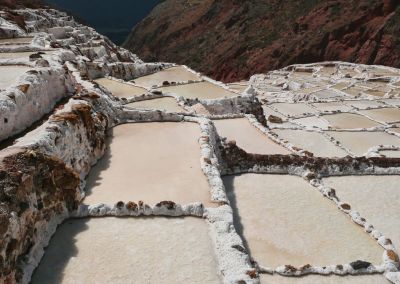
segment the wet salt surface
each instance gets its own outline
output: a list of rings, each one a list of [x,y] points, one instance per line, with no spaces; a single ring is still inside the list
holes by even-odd
[[[195,98],[204,99],[213,99],[227,97],[233,97],[238,95],[225,89],[217,85],[213,84],[209,82],[199,82],[201,83],[196,83],[174,86],[159,88],[165,93],[172,93],[186,98],[190,98],[195,99]]]
[[[260,275],[261,284],[271,284],[269,283],[278,284],[380,284],[391,283],[382,275],[369,275],[347,276],[343,277],[339,276],[332,276],[310,275],[302,277],[289,277],[266,275]]]
[[[166,98],[161,98],[142,101],[140,101],[128,104],[126,106],[134,108],[147,109],[156,109],[163,110],[169,112],[185,112],[185,109],[179,106],[175,98],[169,97],[164,97]]]
[[[43,259],[33,276],[32,283],[152,283],[220,283],[208,226],[204,220],[190,217],[175,219],[159,218],[129,218],[125,219],[109,218],[98,218],[69,220],[59,227],[52,239]]]
[[[368,116],[377,121],[384,123],[390,123],[399,122],[400,120],[400,109],[398,108],[380,108],[382,109],[377,109],[361,111],[359,112],[361,113]]]
[[[353,209],[358,211],[362,216],[376,228],[382,232],[386,237],[390,238],[396,247],[400,249],[400,193],[399,188],[400,180],[400,176],[345,176],[343,177],[332,177],[323,179],[324,184],[335,189],[338,197],[344,202],[349,203]]]
[[[273,130],[273,132],[277,134],[279,138],[286,140],[298,147],[311,152],[316,156],[323,157],[344,157],[348,155],[347,152],[336,146],[320,133],[301,130]]]
[[[370,128],[380,126],[382,125],[365,117],[360,115],[348,113],[341,113],[339,114],[327,115],[321,116],[328,121],[333,128],[340,129],[349,129],[366,128]]]
[[[191,80],[193,81],[197,81],[201,80],[201,77],[189,71],[182,66],[176,66],[178,67],[173,67],[157,72],[153,74],[137,78],[133,80],[137,85],[145,87],[150,88],[154,86],[161,86],[164,81],[173,82],[186,82]]]
[[[23,74],[32,69],[31,67],[21,66],[13,66],[9,65],[7,66],[0,66],[0,89],[5,89],[14,83],[16,83],[19,76],[23,75]]]
[[[125,124],[113,128],[107,142],[108,147],[104,157],[92,169],[89,175],[87,186],[88,196],[84,199],[84,204],[95,204],[99,203],[114,204],[119,201],[132,201],[137,202],[141,200],[148,204],[153,205],[161,201],[173,201],[179,204],[185,204],[195,202],[201,202],[207,206],[212,206],[210,199],[209,186],[206,178],[200,167],[200,147],[197,140],[201,136],[199,124],[191,123],[166,123],[147,123]]]
[[[364,154],[372,147],[383,145],[389,145],[400,146],[400,139],[393,135],[383,132],[348,132],[344,131],[338,132],[328,131],[327,133],[331,136],[338,140],[341,144],[352,152],[356,155],[360,156]]]
[[[354,223],[330,201],[325,198],[305,181],[299,177],[283,175],[268,175],[244,174],[244,175],[224,177],[224,183],[233,208],[236,227],[239,233],[243,235],[252,256],[261,265],[269,267],[275,267],[287,264],[298,266],[307,264],[318,265],[342,264],[361,259],[377,264],[382,262],[383,249],[358,226]]]
[[[218,134],[222,137],[226,137],[230,140],[235,140],[238,146],[245,150],[246,152],[251,153],[264,154],[268,155],[275,154],[279,154],[286,155],[291,153],[283,147],[278,144],[274,142],[254,127],[250,123],[247,118],[239,118],[241,119],[236,119],[214,120],[214,123],[217,129]]]
[[[148,92],[146,89],[139,87],[119,82],[105,78],[101,78],[94,81],[96,82],[104,87],[110,91],[114,96],[122,98],[127,98],[144,94],[147,94]]]

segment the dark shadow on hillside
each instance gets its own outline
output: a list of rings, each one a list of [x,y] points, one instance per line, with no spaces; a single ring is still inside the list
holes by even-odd
[[[78,255],[78,249],[75,244],[77,235],[88,229],[87,223],[90,219],[69,219],[59,226],[56,232],[53,236],[48,246],[45,250],[45,254],[42,259],[39,265],[34,272],[32,278],[31,283],[36,284],[56,284],[61,283],[65,275],[64,273],[67,265],[70,260]]]

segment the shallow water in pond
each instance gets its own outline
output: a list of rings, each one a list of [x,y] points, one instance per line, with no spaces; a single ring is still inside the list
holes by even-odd
[[[100,78],[102,79],[96,79],[95,82],[96,82],[104,87],[110,91],[114,96],[122,98],[127,98],[135,96],[138,96],[149,93],[146,89],[137,86],[133,86],[128,84],[119,82],[105,78]]]
[[[295,116],[300,115],[304,113],[316,113],[317,111],[311,107],[303,103],[276,103],[271,105],[269,105],[278,111],[279,112],[287,116]]]
[[[227,137],[229,141],[230,140],[235,140],[238,146],[244,150],[249,153],[253,153],[269,155],[274,154],[280,154],[285,155],[291,153],[283,147],[269,139],[267,136],[257,129],[245,118],[241,118],[239,119],[235,119],[215,120],[213,121],[217,129],[218,134],[223,137]]]
[[[169,112],[185,112],[185,109],[178,105],[177,100],[171,97],[163,97],[165,98],[160,98],[148,100],[140,101],[132,103],[125,105],[126,106],[134,108],[147,109],[156,109],[163,110]]]
[[[295,146],[311,152],[316,156],[323,157],[343,157],[348,155],[347,152],[336,146],[326,138],[320,133],[301,130],[280,130],[276,129],[278,130],[273,130],[279,137],[288,141]]]
[[[89,175],[87,187],[88,195],[83,202],[87,204],[95,204],[99,203],[114,204],[119,201],[137,201],[141,200],[148,204],[153,205],[161,201],[173,201],[179,204],[185,204],[195,202],[201,202],[207,206],[211,206],[209,187],[207,180],[200,166],[200,148],[198,141],[201,134],[199,125],[194,123],[138,123],[121,125],[112,129],[107,143],[108,147],[105,156],[92,169]]]
[[[285,277],[277,275],[276,276],[268,275],[260,275],[261,284],[315,284],[390,284],[391,282],[387,280],[383,275],[368,275],[346,276],[332,276],[310,275],[306,276],[298,278],[299,277]]]
[[[393,135],[383,132],[336,132],[330,131],[327,133],[337,140],[345,147],[349,150],[356,155],[360,156],[364,154],[372,147],[382,145],[389,145],[400,146],[400,139]]]
[[[400,120],[400,109],[398,108],[380,108],[382,109],[377,109],[361,111],[359,112],[370,117],[373,119],[383,123],[390,123],[399,122]]]
[[[358,211],[361,215],[377,229],[383,233],[386,237],[390,238],[396,247],[400,249],[400,193],[399,188],[400,180],[400,176],[345,176],[343,177],[332,177],[323,179],[324,184],[335,189],[338,197],[344,202],[349,203],[353,209]]]
[[[178,67],[173,67],[157,72],[153,74],[137,78],[133,80],[137,85],[142,86],[148,88],[155,86],[162,86],[164,81],[173,82],[186,82],[190,80],[197,81],[201,80],[201,77],[189,71],[182,66],[176,66]]]
[[[23,75],[23,74],[32,69],[31,67],[21,66],[16,66],[8,65],[6,66],[0,66],[0,89],[5,89],[14,83],[16,83],[19,76]]]
[[[340,129],[349,129],[366,128],[370,128],[382,125],[378,123],[360,115],[349,113],[342,113],[338,114],[328,115],[321,116],[328,121],[333,128]]]
[[[214,99],[226,97],[233,97],[238,95],[210,82],[201,82],[199,83],[195,83],[176,86],[167,87],[159,88],[165,93],[172,93],[186,98],[190,98],[195,99],[195,98],[204,99]]]
[[[318,265],[344,264],[360,259],[379,264],[382,260],[383,249],[357,225],[353,222],[330,201],[300,177],[285,175],[269,175],[245,174],[244,175],[223,177],[224,183],[234,211],[235,225],[238,231],[243,235],[252,256],[261,265],[274,268],[283,265],[289,264],[299,266],[307,264]]]
[[[155,218],[128,218],[124,219],[110,218],[99,218],[68,220],[60,226],[53,237],[39,266],[33,276],[32,283],[148,283],[220,283],[217,273],[217,265],[214,255],[212,242],[209,236],[209,229],[207,224],[203,219],[193,217],[168,219],[161,217]]]

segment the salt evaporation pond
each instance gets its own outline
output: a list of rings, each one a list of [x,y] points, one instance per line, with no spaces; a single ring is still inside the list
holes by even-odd
[[[293,120],[292,122],[295,122],[305,127],[312,128],[318,128],[325,129],[329,127],[329,122],[324,119],[320,117],[312,116],[311,117],[307,117]]]
[[[61,283],[65,284],[86,283],[204,283],[220,283],[212,242],[209,236],[209,229],[205,220],[192,217],[172,219],[159,217],[155,218],[128,218],[124,219],[110,218],[99,218],[68,220],[58,228],[50,243],[40,264],[33,276],[32,283]]]
[[[252,257],[261,265],[272,268],[288,264],[299,266],[309,264],[318,266],[348,263],[360,259],[379,265],[382,261],[383,249],[359,226],[355,224],[329,200],[300,177],[285,175],[270,175],[244,174],[242,175],[224,177],[224,183],[232,206],[237,230],[243,235]]]
[[[23,66],[15,66],[9,65],[7,66],[0,66],[0,89],[5,89],[14,83],[16,83],[19,76],[23,75],[23,74],[32,69],[31,67]]]
[[[383,284],[387,284],[391,283],[382,275],[366,275],[348,276],[344,277],[340,276],[333,276],[313,275],[309,275],[302,277],[292,277],[274,276],[264,274],[260,276],[260,280],[261,284],[271,284],[269,283],[278,284]]]
[[[233,97],[238,95],[217,85],[213,84],[209,82],[201,82],[197,83],[187,84],[176,86],[165,87],[158,89],[165,93],[170,93],[187,98],[196,99],[194,98],[203,99],[214,99],[226,97]]]
[[[154,86],[162,86],[164,82],[181,82],[196,81],[200,81],[201,77],[182,66],[176,66],[178,67],[173,67],[157,72],[153,74],[137,78],[133,80],[137,85],[145,87],[150,88]]]
[[[33,37],[21,37],[17,38],[6,38],[0,39],[0,45],[7,44],[30,44],[32,41]]]
[[[317,111],[311,107],[306,104],[302,103],[277,103],[270,105],[279,112],[287,116],[296,116],[301,115],[305,113],[316,113]]]
[[[278,129],[272,131],[277,134],[279,138],[286,140],[292,144],[302,149],[312,152],[315,156],[324,157],[344,157],[348,155],[345,151],[335,145],[326,138],[323,134],[316,132],[301,130],[290,130]]]
[[[109,79],[106,78],[96,79],[95,81],[110,91],[114,96],[122,98],[126,98],[143,95],[149,93],[146,89],[128,84]]]
[[[173,201],[179,204],[186,204],[194,202],[201,202],[207,206],[213,206],[210,202],[210,195],[208,182],[200,166],[200,147],[197,141],[201,135],[199,124],[193,123],[159,123],[143,123],[125,124],[113,128],[107,142],[108,147],[105,156],[92,169],[89,175],[87,186],[88,195],[83,202],[87,204],[95,204],[99,203],[114,204],[119,201],[143,201],[148,204],[154,205],[161,201]]]
[[[253,126],[250,123],[247,118],[240,118],[238,119],[234,119],[214,120],[214,123],[217,129],[218,134],[223,137],[227,137],[229,141],[230,140],[235,140],[238,146],[244,150],[249,153],[265,154],[266,155],[279,154],[286,155],[291,153],[283,147],[269,139],[266,135],[262,133]]]
[[[145,109],[154,109],[163,110],[169,112],[179,112],[177,113],[185,112],[185,109],[179,105],[175,98],[169,97],[163,97],[165,98],[160,98],[148,100],[145,100],[132,103],[125,105],[125,106],[134,108]]]
[[[338,197],[345,202],[349,204],[356,210],[369,222],[376,228],[382,232],[386,237],[390,238],[396,247],[400,249],[400,193],[399,188],[400,180],[400,176],[345,176],[341,177],[332,177],[323,179],[324,184],[335,189]]]
[[[318,109],[318,110],[322,112],[326,111],[330,112],[331,111],[339,111],[343,112],[350,111],[352,108],[340,102],[329,102],[325,103],[315,103],[312,105]]]
[[[382,125],[365,117],[360,115],[349,113],[341,113],[339,114],[327,115],[321,116],[328,121],[333,128],[340,129],[351,129],[366,128],[370,128],[380,126]]]
[[[382,108],[378,109],[361,111],[362,115],[363,114],[370,117],[375,120],[384,123],[390,123],[399,122],[400,120],[400,109],[398,108]]]
[[[389,145],[400,146],[400,139],[397,137],[384,132],[359,132],[333,131],[329,131],[328,134],[340,142],[344,147],[348,149],[357,156],[361,156],[365,154],[370,148],[381,145]]]

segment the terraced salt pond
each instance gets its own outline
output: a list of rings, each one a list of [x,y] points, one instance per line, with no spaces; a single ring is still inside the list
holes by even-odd
[[[224,177],[224,183],[233,208],[236,227],[239,233],[243,235],[252,257],[261,265],[272,268],[287,264],[298,266],[307,264],[318,265],[342,264],[347,263],[360,259],[376,264],[382,263],[383,250],[362,228],[355,224],[329,200],[325,198],[321,194],[305,181],[299,177],[284,175],[268,175],[244,174],[242,175]]]
[[[159,88],[163,93],[170,93],[187,98],[196,99],[194,98],[203,99],[213,99],[227,97],[233,97],[238,95],[217,85],[213,84],[209,82],[200,82],[198,83],[194,83],[182,85]]]
[[[329,127],[329,122],[324,119],[319,117],[313,116],[309,117],[307,117],[293,120],[293,122],[295,122],[305,127],[318,128],[324,129]]]
[[[307,113],[316,113],[316,110],[306,104],[302,103],[277,103],[270,105],[279,112],[285,115],[286,116],[296,116],[301,115]]]
[[[345,202],[349,204],[373,225],[387,237],[390,238],[396,247],[400,249],[400,193],[399,188],[400,180],[400,176],[344,176],[342,177],[330,177],[323,180],[324,184],[335,189],[338,197]]]
[[[87,204],[96,204],[100,203],[113,204],[119,201],[143,201],[148,204],[153,205],[161,201],[173,201],[179,204],[186,204],[194,202],[201,202],[207,206],[213,206],[210,201],[210,195],[208,182],[200,167],[200,147],[197,140],[201,136],[199,125],[194,123],[154,123],[125,124],[115,127],[109,132],[108,147],[106,154],[92,170],[89,176],[87,185],[88,195],[83,202]]]
[[[340,129],[349,129],[366,128],[370,128],[380,126],[382,125],[365,117],[360,115],[349,113],[339,113],[341,114],[325,115],[322,117],[327,120],[333,128]]]
[[[52,239],[43,259],[33,276],[31,283],[135,283],[220,283],[217,270],[217,266],[207,224],[203,219],[190,217],[171,219],[159,217],[157,218],[129,218],[125,219],[109,218],[99,218],[68,220],[60,226]]]
[[[400,146],[400,139],[393,135],[383,132],[351,132],[341,131],[339,132],[329,131],[328,134],[337,140],[345,147],[357,156],[361,156],[367,152],[371,147],[382,145],[389,145]]]
[[[140,101],[132,103],[125,105],[125,106],[134,108],[145,109],[156,109],[163,110],[169,112],[179,112],[177,113],[185,112],[185,109],[179,105],[175,99],[171,97],[166,97],[162,98],[155,99]]]
[[[329,102],[327,103],[317,103],[313,104],[318,110],[322,112],[326,111],[330,112],[331,111],[337,111],[346,112],[351,110],[352,108],[340,102]]]
[[[214,120],[214,123],[217,129],[218,134],[223,137],[226,137],[230,140],[236,140],[237,145],[249,153],[253,153],[269,155],[276,154],[280,154],[285,155],[291,153],[283,147],[269,139],[269,138],[254,127],[250,123],[247,118],[241,118],[239,119],[234,119]]]
[[[383,107],[384,105],[384,104],[378,101],[370,100],[357,100],[353,101],[347,101],[345,102],[347,105],[355,107],[362,110],[372,108]]]
[[[331,143],[323,134],[316,132],[301,130],[291,130],[278,129],[272,131],[277,134],[279,138],[289,141],[292,144],[298,147],[311,152],[316,156],[325,157],[343,157],[349,155],[345,151]]]
[[[302,277],[293,277],[273,276],[264,274],[260,276],[260,280],[261,284],[268,284],[272,283],[277,284],[335,284],[389,284],[390,282],[386,280],[384,276],[380,275],[363,275],[340,277],[342,276],[332,276],[310,275]]]
[[[0,66],[0,74],[1,72],[0,81],[0,89],[5,89],[14,83],[16,83],[18,79],[18,77],[22,75],[33,68],[25,66],[16,66],[10,65],[8,66]]]
[[[19,52],[15,53],[11,52],[7,53],[0,52],[0,59],[14,59],[25,58],[29,58],[29,56],[36,53],[37,52]]]
[[[107,89],[115,96],[121,98],[128,98],[145,94],[149,93],[146,89],[128,84],[105,78],[101,78],[94,81],[101,85]]]
[[[246,90],[248,86],[248,82],[245,81],[243,82],[230,83],[226,85],[230,88],[228,89],[230,89],[241,93],[245,91]]]
[[[32,41],[33,37],[21,37],[17,38],[6,38],[0,39],[0,45],[7,44],[30,44]]]
[[[148,88],[155,86],[162,86],[165,81],[170,82],[168,83],[175,82],[201,81],[201,77],[182,66],[176,66],[178,67],[173,67],[157,72],[153,74],[137,78],[134,80],[135,84]]]
[[[390,123],[399,122],[400,120],[400,109],[398,108],[380,108],[382,109],[377,109],[361,111],[360,113],[361,113],[377,121],[384,123]]]

